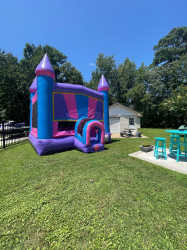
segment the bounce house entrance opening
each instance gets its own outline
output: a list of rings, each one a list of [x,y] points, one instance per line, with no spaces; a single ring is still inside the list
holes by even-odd
[[[78,126],[78,133],[81,135],[79,136],[83,136],[83,129],[85,125],[89,120],[90,122],[90,119],[88,118],[85,118],[81,119],[81,120]]]
[[[93,127],[91,131],[90,138],[91,144],[93,142],[97,143],[101,143],[101,129],[98,127]]]

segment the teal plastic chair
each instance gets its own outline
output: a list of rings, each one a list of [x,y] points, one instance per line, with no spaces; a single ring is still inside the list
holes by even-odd
[[[170,144],[169,149],[170,155],[171,157],[171,152],[175,152],[173,151],[177,152],[178,140],[178,135],[170,135]]]
[[[185,133],[183,136],[179,134],[173,134],[171,135],[170,136],[170,145],[169,149],[170,153],[170,156],[172,156],[172,154],[176,155],[176,159],[178,163],[179,161],[179,157],[186,157],[187,159],[187,137]]]
[[[159,137],[155,137],[155,141],[156,139],[155,144],[154,155],[156,158],[157,160],[158,158],[158,156],[164,156],[165,158],[165,160],[167,160],[166,151],[166,147],[165,142],[166,138]]]
[[[185,137],[181,137],[180,135],[178,135],[178,139],[177,142],[178,140],[177,153],[177,162],[179,162],[179,157],[181,156],[186,158],[187,156],[187,142],[186,135],[183,136]],[[172,150],[171,152],[173,152]]]

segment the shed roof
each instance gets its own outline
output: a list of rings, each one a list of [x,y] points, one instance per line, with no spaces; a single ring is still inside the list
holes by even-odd
[[[142,115],[138,112],[121,104],[119,103],[114,103],[113,105],[109,106],[109,110],[110,110],[115,107],[119,107],[125,110],[127,110],[134,114],[135,115],[139,117],[142,117]],[[120,116],[120,114],[116,114],[116,116]],[[111,117],[114,115],[109,115]]]

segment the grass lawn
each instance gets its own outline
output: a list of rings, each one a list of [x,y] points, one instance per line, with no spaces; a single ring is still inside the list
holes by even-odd
[[[153,143],[155,136],[164,136],[169,142],[169,135],[162,129],[141,129],[142,134],[147,135],[149,139],[138,138],[134,139],[127,138],[114,140],[105,146],[106,150],[98,153],[86,154],[74,150],[47,156],[39,157],[28,141],[0,151],[1,185],[1,200],[0,229],[1,233],[0,244],[0,249],[111,249],[186,249],[187,239],[187,176],[128,156],[128,154],[139,150],[139,146],[146,141]]]

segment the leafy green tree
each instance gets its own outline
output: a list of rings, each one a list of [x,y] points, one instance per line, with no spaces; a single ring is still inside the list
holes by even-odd
[[[132,90],[133,86],[135,85],[136,73],[136,65],[135,63],[130,61],[129,58],[126,58],[122,64],[121,63],[117,69],[119,85],[119,88],[117,94],[117,101],[121,103],[122,104],[129,106],[130,104],[127,94],[128,94],[128,91]]]
[[[18,59],[11,54],[12,53],[7,53],[7,54],[3,51],[0,50],[0,120],[13,119],[17,120],[19,116],[18,114],[20,110],[20,103],[16,101],[18,99],[20,95],[19,82],[19,68]]]
[[[146,89],[144,84],[142,83],[136,83],[132,89],[128,91],[127,95],[126,96],[129,102],[130,107],[135,110],[141,112],[143,111],[143,105],[142,100],[144,97],[146,93]]]
[[[62,53],[56,49],[48,45],[35,47],[33,44],[26,44],[25,48],[24,49],[24,57],[20,62],[20,72],[22,81],[21,83],[23,95],[25,96],[24,101],[25,99],[25,108],[27,115],[28,118],[29,116],[29,88],[32,82],[35,77],[35,70],[38,64],[39,64],[45,53],[47,53],[50,61],[54,70],[56,79],[54,79],[58,82],[63,82],[77,84],[84,85],[84,80],[82,74],[73,66],[72,66],[70,62],[67,62],[67,57]]]
[[[175,90],[170,98],[166,100],[165,101],[162,106],[165,110],[170,112],[174,117],[177,122],[178,122],[178,126],[185,124],[187,125],[187,86],[181,85],[178,90]]]
[[[163,98],[168,98],[172,93],[172,91],[179,87],[182,84],[186,83],[187,61],[187,27],[178,27],[180,28],[175,28],[170,31],[168,35],[163,38],[159,40],[158,44],[154,47],[155,53],[152,65],[150,66],[153,70],[153,71],[157,72],[157,76],[155,79],[163,85],[162,89],[164,89],[165,93]],[[159,77],[158,75],[159,72]]]
[[[73,66],[72,66],[70,62],[68,62],[64,63],[60,68],[60,72],[61,72],[59,79],[60,82],[69,83],[74,84],[85,85],[85,83],[82,75],[80,71],[79,71]]]
[[[169,120],[167,116],[163,111],[162,109],[159,109],[160,104],[166,99],[169,98],[172,92],[169,85],[168,81],[164,81],[164,80],[167,76],[167,71],[165,67],[160,67],[156,66],[153,68],[149,69],[146,74],[145,91],[145,95],[141,100],[142,106],[140,103],[140,107],[142,107],[142,112],[141,112],[143,116],[142,119],[142,126],[149,127],[165,127],[168,120],[168,124],[169,124]]]
[[[179,88],[181,84],[182,85],[187,84],[187,50],[186,53],[181,56],[179,60],[173,61],[173,62],[168,64],[165,68],[167,69],[168,79],[168,84],[170,88],[172,91]]]
[[[126,91],[130,89],[134,86],[135,82],[136,75],[135,70],[136,72],[136,65],[135,63],[130,61],[129,58],[126,58],[123,63],[119,65],[118,70],[118,74],[121,85],[122,86],[125,91],[126,89]]]
[[[153,48],[155,52],[153,63],[153,65],[158,65],[162,63],[165,64],[170,63],[174,61],[179,60],[181,56],[187,53],[187,26],[183,27],[174,28],[170,31],[168,35],[167,35],[163,38],[159,40],[158,44]]]
[[[34,80],[35,74],[35,70],[38,64],[39,64],[45,53],[47,53],[50,61],[54,70],[56,78],[56,81],[58,81],[61,73],[60,68],[65,62],[66,62],[67,58],[66,56],[56,49],[48,45],[43,46],[43,48],[40,44],[38,47],[36,47],[32,44],[27,43],[24,49],[24,57],[21,61],[20,59],[20,65],[23,71],[23,73],[26,77],[28,80],[32,81],[33,78]]]
[[[35,77],[35,70],[38,64],[39,64],[45,53],[47,53],[56,75],[56,81],[64,80],[73,83],[84,84],[84,80],[81,73],[77,69],[67,62],[67,57],[59,51],[52,47],[48,45],[42,46],[40,45],[37,47],[32,44],[27,43],[24,49],[24,57],[18,63],[18,59],[11,54],[10,53],[6,54],[5,52],[0,50],[0,115],[0,119],[22,121],[29,122],[29,109],[30,99],[29,88],[33,81]]]
[[[170,97],[177,93],[182,85],[186,85],[187,81],[186,76],[187,78],[187,27],[179,27],[171,30],[171,32],[163,38],[159,40],[158,45],[154,46],[155,54],[154,58],[149,70],[148,75],[148,83],[146,93],[150,94],[152,101],[150,104],[150,110],[151,108],[150,116],[146,118],[154,122],[153,123],[152,126],[166,127],[170,127],[175,121],[174,117],[174,113],[169,112],[169,109],[166,109],[167,105],[163,105],[166,100],[170,100]]]
[[[159,40],[158,44],[154,47],[155,53],[152,65],[150,67],[155,71],[159,72],[160,77],[155,78],[162,83],[163,87],[162,87],[165,91],[164,98],[169,98],[174,90],[182,84],[187,84],[186,74],[187,70],[187,27],[178,27],[180,28],[175,28],[170,31],[168,35],[163,38]]]
[[[134,73],[133,71],[134,79],[134,83],[133,87],[129,89],[126,95],[127,101],[128,101],[128,105],[135,110],[141,112],[143,115],[143,104],[142,100],[144,97],[146,93],[148,86],[148,67],[144,66],[143,62],[142,64]]]
[[[56,78],[56,80],[58,80],[61,74],[60,69],[61,65],[66,62],[66,56],[54,48],[49,46],[50,45],[41,46],[40,44],[37,48],[35,45],[27,43],[24,49],[24,54],[23,52],[24,57],[20,60],[19,65],[19,75],[20,80],[19,87],[21,95],[21,102],[23,106],[20,116],[22,116],[22,120],[29,122],[29,103],[30,105],[29,98],[29,88],[36,75],[35,74],[35,70],[38,64],[39,64],[45,53],[47,53],[54,70]]]
[[[142,112],[141,125],[143,127],[149,127],[147,128],[153,127],[157,127],[156,119],[155,114],[156,110],[156,106],[153,102],[152,97],[150,93],[146,93],[141,101],[143,108]]]
[[[104,56],[104,54],[102,53],[100,53],[97,58],[96,63],[96,70],[92,72],[92,78],[90,82],[89,82],[87,86],[90,88],[97,90],[98,85],[102,74],[104,75],[110,88],[109,97],[109,102],[110,104],[116,100],[116,96],[117,96],[116,92],[116,88],[118,80],[115,60],[113,56]]]

